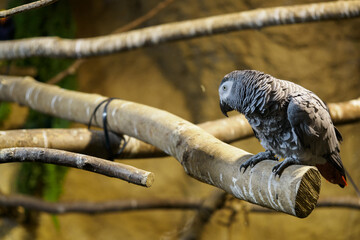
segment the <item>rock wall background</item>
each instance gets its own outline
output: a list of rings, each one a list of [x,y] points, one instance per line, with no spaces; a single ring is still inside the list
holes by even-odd
[[[218,85],[225,74],[236,69],[257,69],[282,79],[290,80],[316,92],[326,103],[349,100],[360,96],[360,19],[344,20],[272,27],[256,30],[249,30],[171,43],[107,56],[88,59],[78,71],[79,91],[91,92],[141,103],[166,110],[195,123],[222,118],[218,105]],[[55,228],[50,215],[42,213],[39,227],[30,231],[21,227],[7,228],[3,235],[5,239],[72,239],[175,239],[195,214],[190,211],[162,211],[158,210],[96,215],[92,216],[75,214],[59,216],[60,230]],[[225,226],[226,213],[219,211],[206,227],[202,239],[354,239],[360,238],[360,212],[352,210],[316,209],[307,219],[299,219],[282,214],[260,214],[239,212],[230,226]],[[169,158],[123,161],[135,166],[152,171],[157,175],[154,185],[147,189],[79,170],[71,170],[67,176],[62,200],[80,200],[97,201],[113,199],[146,198],[175,198],[180,197],[195,198],[207,196],[213,188],[187,176],[176,160]],[[91,0],[86,1],[72,0],[72,7],[77,26],[77,37],[89,37],[107,34],[119,27],[143,15],[159,2],[154,0],[105,0],[101,1]],[[184,1],[176,0],[142,27],[258,8],[314,2],[305,0],[301,1],[281,0],[268,1],[228,0],[220,1],[212,0]],[[360,123],[339,127],[345,139],[341,149],[344,164],[352,174],[355,181],[360,185],[359,144]],[[352,186],[342,189],[323,180],[320,198],[334,196],[356,196]],[[234,145],[253,153],[263,151],[256,139],[241,140]],[[0,183],[1,190],[10,188],[11,172],[14,167],[5,165],[0,168],[4,182]]]

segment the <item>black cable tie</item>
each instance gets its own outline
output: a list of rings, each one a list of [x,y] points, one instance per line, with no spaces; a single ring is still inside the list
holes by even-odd
[[[104,100],[97,105],[94,110],[90,118],[90,120],[88,124],[88,129],[92,128],[91,127],[92,122],[93,118],[96,122],[96,113],[101,106],[105,103],[106,103],[104,107],[102,115],[105,143],[105,147],[108,153],[108,158],[106,159],[113,161],[115,157],[119,156],[123,151],[127,144],[128,143],[125,138],[122,134],[119,135],[115,133],[117,135],[121,138],[120,145],[122,141],[123,142],[122,146],[116,154],[113,153],[111,149],[111,145],[109,135],[107,115],[108,104],[109,105],[111,101],[119,98],[109,98],[105,100]]]

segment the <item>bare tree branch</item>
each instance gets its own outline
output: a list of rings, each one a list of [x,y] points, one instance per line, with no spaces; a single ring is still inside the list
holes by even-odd
[[[328,109],[329,107],[330,114],[335,124],[343,124],[355,122],[360,120],[360,96],[359,98],[348,101],[337,103],[332,103],[328,104]]]
[[[152,9],[144,15],[127,24],[124,26],[119,28],[112,32],[114,35],[114,33],[118,33],[128,31],[135,28],[141,24],[155,16],[157,14],[175,0],[164,0],[158,4]],[[68,75],[75,74],[79,67],[83,64],[84,60],[82,59],[78,59],[72,63],[69,67],[64,70],[60,72],[49,80],[47,83],[51,84],[55,84],[59,82]]]
[[[77,128],[75,129],[30,129],[14,130],[0,131],[0,148],[25,147],[31,147],[50,148],[67,151],[81,153],[97,157],[104,158],[108,157],[107,149],[106,149],[104,141],[104,135],[103,131],[93,130],[89,130],[85,128]],[[112,152],[117,152],[123,146],[120,137],[113,133],[109,133]],[[130,144],[126,151],[136,151],[136,144]],[[147,151],[149,155],[152,151]],[[134,142],[131,139],[130,142]],[[148,150],[145,147],[144,150]]]
[[[6,195],[0,194],[0,206],[5,207],[22,207],[26,209],[55,214],[79,213],[84,214],[98,214],[129,211],[142,210],[155,210],[159,209],[168,210],[198,210],[210,213],[216,210],[218,206],[221,206],[218,201],[212,201],[215,204],[208,204],[212,202],[208,200],[208,203],[204,203],[204,200],[194,199],[138,199],[112,200],[100,202],[73,201],[53,202],[48,202],[35,197],[24,195]],[[330,198],[322,200],[320,199],[317,204],[317,208],[343,208],[347,209],[360,210],[359,198],[351,198]],[[278,213],[278,212],[265,208],[254,205],[252,205],[248,208],[250,212],[257,213]]]
[[[153,8],[144,15],[127,24],[126,25],[115,30],[113,33],[116,33],[125,32],[133,29],[152,18],[162,10],[168,6],[168,5],[174,1],[175,0],[165,0],[159,3]]]
[[[347,209],[360,210],[360,199],[357,197],[328,197],[330,198],[319,199],[318,204],[317,202],[316,208],[343,208]],[[258,213],[277,213],[276,211],[258,206],[253,205],[250,209],[251,212]]]
[[[145,199],[117,200],[98,202],[85,202],[81,201],[77,202],[48,202],[34,197],[23,195],[10,195],[8,196],[0,194],[0,206],[9,207],[15,207],[19,206],[29,210],[33,210],[55,214],[78,213],[87,214],[98,214],[114,212],[122,212],[136,210],[172,209],[177,210],[192,210],[197,209],[201,206],[202,200],[180,199]]]
[[[240,164],[252,156],[250,153],[222,142],[195,125],[168,112],[140,104],[116,99],[107,106],[108,112],[108,129],[114,132],[131,136],[151,144],[176,158],[181,164],[187,174],[199,180],[218,187],[232,194],[238,198],[299,217],[307,217],[315,207],[319,194],[321,180],[320,175],[316,168],[308,166],[291,166],[285,169],[280,179],[273,174],[271,170],[278,163],[274,161],[263,161],[247,171],[240,173],[239,168]],[[23,78],[2,76],[0,80],[0,101],[14,101],[20,104],[28,106],[35,110],[62,118],[87,124],[93,111],[99,103],[108,99],[96,94],[88,94],[62,89],[58,87],[38,82],[29,77]],[[103,128],[102,114],[104,107],[102,106],[96,114],[95,125]]]
[[[61,80],[69,75],[74,74],[76,73],[79,68],[84,62],[86,60],[82,59],[77,59],[68,67],[64,70],[60,72],[53,77],[48,81],[46,82],[49,84],[56,84],[61,81]]]
[[[5,10],[0,11],[0,18],[3,18],[11,16],[16,14],[19,13],[42,7],[46,6],[55,2],[59,0],[39,0],[37,1],[19,6],[11,9]]]
[[[46,37],[30,38],[21,40],[3,41],[0,44],[1,59],[7,59],[22,58],[34,56],[78,58],[110,54],[142,47],[156,45],[165,42],[187,39],[203,36],[247,29],[257,29],[270,26],[318,21],[336,19],[352,18],[360,16],[360,1],[334,1],[325,3],[307,4],[283,7],[259,9],[237,13],[221,15],[199,19],[160,25],[139,30],[99,37],[79,39],[75,40],[63,39],[56,37]]]
[[[34,162],[47,163],[71,167],[93,172],[107,176],[121,179],[134,184],[149,187],[153,184],[154,177],[153,173],[149,172],[124,164],[110,161],[85,155],[58,150],[45,148],[7,148],[0,150],[0,163],[21,162]]]
[[[185,226],[184,230],[179,238],[181,240],[191,240],[200,239],[204,227],[209,221],[215,212],[224,206],[226,199],[226,193],[222,191],[217,189],[212,192],[209,197],[205,199],[199,208],[197,213],[190,223]]]

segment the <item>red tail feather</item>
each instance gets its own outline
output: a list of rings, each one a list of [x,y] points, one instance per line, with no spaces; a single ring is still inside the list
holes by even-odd
[[[344,173],[342,173],[337,169],[329,163],[327,163],[320,165],[316,165],[316,166],[323,177],[330,182],[334,184],[338,184],[339,186],[343,188],[348,185],[346,181],[346,178]]]

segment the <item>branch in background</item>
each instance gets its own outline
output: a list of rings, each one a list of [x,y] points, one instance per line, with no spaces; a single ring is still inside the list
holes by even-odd
[[[75,74],[79,68],[83,63],[86,60],[82,59],[77,59],[68,67],[64,70],[60,72],[53,77],[48,81],[46,82],[49,84],[56,84],[69,75]]]
[[[0,18],[4,18],[7,17],[23,12],[38,8],[46,6],[55,2],[59,0],[39,0],[37,1],[19,6],[11,9],[5,10],[0,11]]]
[[[35,147],[50,148],[80,153],[102,158],[107,158],[107,151],[104,144],[104,135],[103,131],[89,130],[85,128],[78,128],[76,129],[36,129],[16,130],[0,131],[0,148],[23,147]],[[230,117],[202,123],[197,125],[220,140],[225,142],[230,143],[249,137],[253,136],[253,131],[243,115],[238,115]],[[329,103],[329,107],[332,118],[335,124],[343,124],[360,120],[360,98],[348,101],[337,103]],[[119,158],[150,158],[167,156],[167,154],[155,147],[142,141],[126,136],[128,143]],[[122,145],[122,139],[115,134],[110,132],[109,134],[112,152],[118,152]]]
[[[76,168],[101,174],[107,176],[121,179],[131,183],[143,186],[149,187],[153,184],[154,177],[153,173],[149,172],[127,165],[85,155],[58,150],[45,148],[7,148],[0,150],[0,163],[23,162],[34,162],[47,163],[70,167]]]
[[[0,131],[0,148],[23,147],[36,147],[51,148],[74,152],[82,153],[102,158],[106,158],[107,151],[104,144],[104,135],[103,131],[89,130],[85,128],[80,128],[76,129],[36,129]],[[212,121],[205,122],[197,125],[220,140],[225,142],[230,143],[249,137],[253,136],[253,132],[249,124],[243,115],[238,115],[227,118],[224,118]],[[335,124],[342,124],[359,121],[360,119],[360,98],[348,101],[337,103],[332,103],[328,104],[332,118]],[[126,136],[128,143],[119,158],[150,158],[167,156],[167,154],[155,147],[142,141]],[[109,134],[112,152],[117,152],[121,147],[121,138],[115,134],[110,132]]]
[[[180,200],[170,199],[143,199],[135,200],[137,199],[125,200],[117,200],[101,202],[59,202],[55,203],[42,200],[34,197],[23,195],[10,195],[8,196],[0,194],[0,206],[9,207],[24,207],[25,209],[32,210],[54,214],[79,213],[86,214],[97,214],[129,211],[136,210],[155,210],[159,209],[190,210],[198,209],[201,206],[202,200],[194,200],[184,199]]]
[[[139,30],[99,37],[79,39],[75,40],[63,39],[56,37],[46,37],[30,38],[21,40],[3,41],[0,44],[1,59],[10,59],[30,57],[34,56],[78,58],[110,54],[142,47],[156,45],[165,42],[188,39],[227,32],[249,29],[258,29],[264,27],[327,20],[360,17],[360,1],[333,1],[325,3],[307,4],[283,7],[260,9],[230,14],[221,15],[193,20],[164,24]]]
[[[104,135],[103,131],[89,130],[85,128],[79,128],[75,129],[30,129],[14,130],[0,131],[0,148],[23,147],[35,147],[50,148],[68,151],[81,153],[103,158],[107,158],[107,151],[104,144]],[[235,141],[241,138],[252,136],[253,132],[246,119],[241,115],[234,117],[207,122],[197,125],[217,138],[228,143]],[[163,157],[168,155],[156,147],[142,141],[126,136],[127,144],[119,158],[146,158]],[[115,134],[110,132],[109,134],[112,152],[118,152],[122,145],[122,139]]]
[[[315,208],[343,208],[347,209],[360,210],[360,199],[357,197],[337,197],[335,198],[331,197],[333,198],[328,198],[320,199],[317,204]],[[250,209],[250,212],[259,213],[278,213],[274,211],[273,210],[253,205]]]
[[[119,28],[112,32],[113,33],[118,33],[128,31],[135,28],[141,24],[155,16],[157,14],[175,0],[164,0],[144,15],[138,18],[122,27]],[[56,75],[50,79],[47,83],[51,84],[55,84],[59,82],[68,75],[75,74],[79,67],[83,64],[84,60],[83,59],[79,59],[74,62],[67,68]]]
[[[299,217],[306,217],[315,207],[319,194],[321,180],[319,172],[314,167],[297,165],[286,168],[282,175],[281,180],[272,173],[272,168],[278,163],[274,161],[262,161],[253,168],[241,173],[239,170],[240,164],[252,156],[250,153],[222,142],[197,126],[168,112],[144,105],[118,99],[114,99],[107,107],[108,123],[108,130],[121,134],[125,134],[153,145],[177,159],[181,164],[187,174],[203,182],[216,186],[241,199],[263,206],[290,214]],[[62,89],[56,86],[38,82],[29,77],[24,78],[2,76],[0,80],[0,101],[14,101],[19,104],[28,106],[35,110],[65,119],[82,123],[88,123],[91,115],[98,104],[108,98],[95,94],[89,94]],[[95,115],[94,126],[103,127],[102,117],[105,106],[101,106]]]
[[[81,153],[97,157],[104,158],[108,157],[108,151],[105,146],[104,139],[105,139],[103,131],[93,130],[89,130],[85,128],[78,128],[76,129],[30,129],[14,130],[0,131],[0,148],[25,147],[30,147],[49,148],[73,152]],[[115,134],[110,132],[109,135],[112,153],[118,152],[122,147],[122,139]],[[139,152],[136,149],[136,144],[130,144],[130,147],[126,147],[130,153],[133,151]],[[149,155],[152,151],[146,151],[149,149],[145,148],[144,149]],[[131,138],[130,142],[133,142]]]
[[[198,211],[190,223],[185,226],[184,230],[179,238],[181,240],[189,240],[200,239],[203,229],[215,212],[223,207],[225,203],[226,199],[226,193],[216,188],[210,195],[209,197],[205,199],[201,205],[199,206]]]
[[[167,210],[198,210],[210,213],[215,211],[220,204],[216,201],[211,201],[215,204],[204,204],[204,200],[188,199],[145,199],[115,200],[100,202],[85,202],[81,201],[73,202],[48,202],[35,197],[24,195],[6,195],[0,194],[0,206],[5,207],[22,207],[26,209],[55,214],[79,213],[84,214],[98,214],[120,212],[140,210],[156,210],[160,209]],[[317,208],[343,208],[356,210],[360,210],[359,198],[329,198],[324,200],[320,199],[317,205]],[[249,205],[249,212],[258,213],[279,213],[275,211],[254,205]]]
[[[359,98],[344,102],[336,103],[332,103],[328,104],[328,109],[329,107],[330,114],[335,124],[343,124],[355,122],[360,120],[360,96]]]
[[[115,30],[113,33],[116,33],[125,32],[133,29],[152,18],[174,1],[175,0],[165,0],[159,3],[153,8],[144,15],[127,24],[126,25]]]

